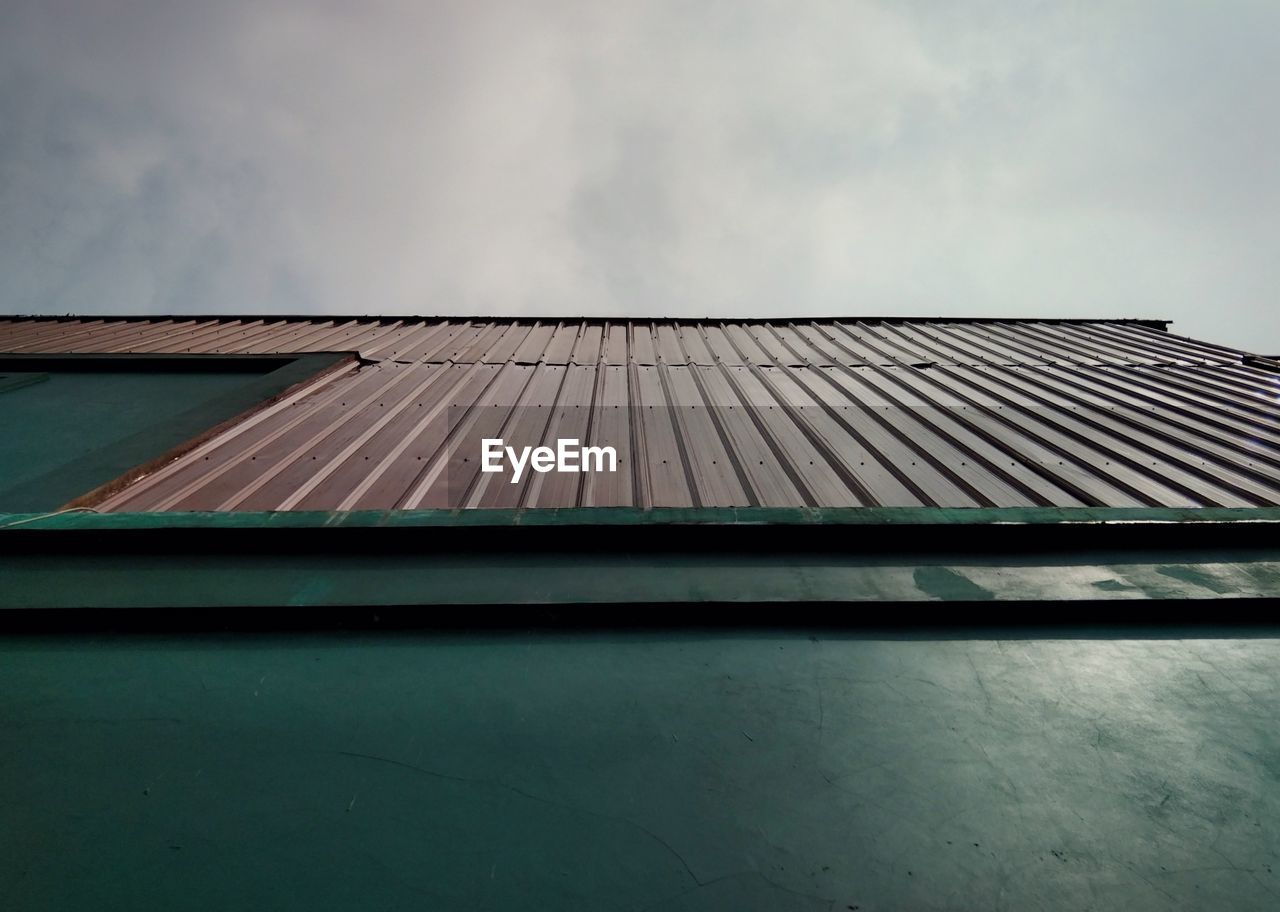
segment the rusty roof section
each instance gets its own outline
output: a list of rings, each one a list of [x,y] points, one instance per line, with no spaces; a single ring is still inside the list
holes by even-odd
[[[747,321],[532,320],[477,318],[87,318],[0,319],[0,352],[289,353],[353,350],[361,359],[245,419],[97,505],[111,511],[384,509],[433,507],[712,506],[1280,506],[1280,365],[1263,357],[1166,333],[1160,321],[1038,321],[858,319]],[[482,435],[509,435],[542,442],[562,435],[620,449],[621,472],[575,478],[529,475],[518,484],[494,484],[467,455]]]

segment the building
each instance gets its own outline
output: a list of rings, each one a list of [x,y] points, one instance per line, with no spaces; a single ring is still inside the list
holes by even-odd
[[[174,903],[195,877],[209,906],[426,903],[438,908],[882,908],[1271,907],[1279,837],[1276,642],[1200,627],[1188,646],[1169,624],[1269,620],[1280,584],[1280,362],[1170,333],[1164,321],[857,319],[737,321],[231,317],[13,318],[0,322],[0,604],[8,621],[0,683],[23,746],[0,769],[5,799],[32,835],[10,854],[21,897],[33,905]],[[616,452],[616,471],[484,469],[485,440],[523,452],[565,440]],[[50,873],[86,814],[106,847],[69,880]],[[234,884],[208,875],[223,863],[245,872]],[[1012,649],[991,624],[1020,629]],[[1140,636],[1121,635],[1118,622],[1148,625]]]

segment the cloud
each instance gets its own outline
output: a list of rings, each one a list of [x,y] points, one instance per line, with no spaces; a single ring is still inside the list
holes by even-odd
[[[1276,60],[1280,9],[1266,2],[1065,5],[832,2],[379,2],[69,3],[10,0],[0,10],[0,309],[28,312],[225,312],[758,315],[869,314],[1173,317],[1178,331],[1253,349],[1280,350],[1280,323],[1271,314],[1280,261]]]

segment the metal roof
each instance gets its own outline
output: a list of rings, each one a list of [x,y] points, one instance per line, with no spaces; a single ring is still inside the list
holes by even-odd
[[[911,506],[942,507],[1085,506],[1280,506],[1280,364],[1236,350],[1169,334],[1152,321],[981,321],[870,319],[641,321],[627,320],[192,318],[61,318],[0,320],[0,352],[291,353],[352,350],[361,358],[261,410],[97,505],[100,510],[335,510],[449,507],[695,506]],[[518,433],[534,441],[567,436],[619,449],[620,472],[565,479],[530,474],[518,484],[493,484],[464,453],[483,435]]]

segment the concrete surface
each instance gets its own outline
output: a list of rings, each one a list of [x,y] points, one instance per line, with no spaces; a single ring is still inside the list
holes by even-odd
[[[1280,909],[1280,640],[1266,638],[939,638],[819,633],[627,634],[436,635],[420,634],[9,637],[0,641],[0,907],[8,910],[115,909],[799,910]]]

